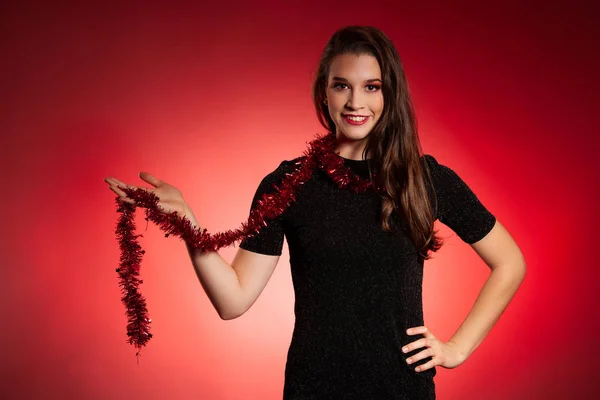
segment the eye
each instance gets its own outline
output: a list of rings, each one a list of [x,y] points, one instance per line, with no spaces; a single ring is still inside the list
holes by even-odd
[[[369,84],[370,85],[366,85],[368,91],[374,92],[380,89],[381,87],[379,85],[375,85]]]
[[[343,89],[342,86],[348,86],[344,83],[334,83],[332,87],[335,89]]]

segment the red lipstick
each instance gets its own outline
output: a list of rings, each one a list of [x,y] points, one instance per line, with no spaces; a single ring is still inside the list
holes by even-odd
[[[366,123],[369,117],[367,116],[363,117],[365,118],[361,120],[354,120],[350,119],[348,115],[342,115],[345,121],[350,124],[353,125],[362,125]]]

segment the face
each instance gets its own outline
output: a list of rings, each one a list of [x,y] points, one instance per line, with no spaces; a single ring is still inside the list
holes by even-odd
[[[354,158],[362,149],[366,143],[366,139],[369,133],[381,116],[384,104],[382,88],[381,70],[376,58],[370,55],[338,55],[333,60],[330,66],[326,95],[328,110],[336,126],[337,138],[343,148],[340,148],[340,155],[349,158]]]

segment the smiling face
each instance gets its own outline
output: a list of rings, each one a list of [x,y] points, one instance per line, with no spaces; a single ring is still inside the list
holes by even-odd
[[[384,104],[383,95],[381,88],[382,84],[381,70],[376,58],[370,55],[361,55],[345,54],[336,56],[331,63],[327,82],[326,95],[327,104],[329,113],[336,126],[336,135],[338,142],[337,149],[341,157],[353,159],[360,159],[368,135],[381,116]]]

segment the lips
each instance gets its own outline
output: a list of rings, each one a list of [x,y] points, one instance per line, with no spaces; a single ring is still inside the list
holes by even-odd
[[[342,115],[343,119],[348,123],[352,125],[362,125],[364,124],[368,121],[369,117],[368,116],[364,116],[352,115],[352,117],[359,117],[363,119],[359,120],[354,120],[350,118],[350,115]]]

